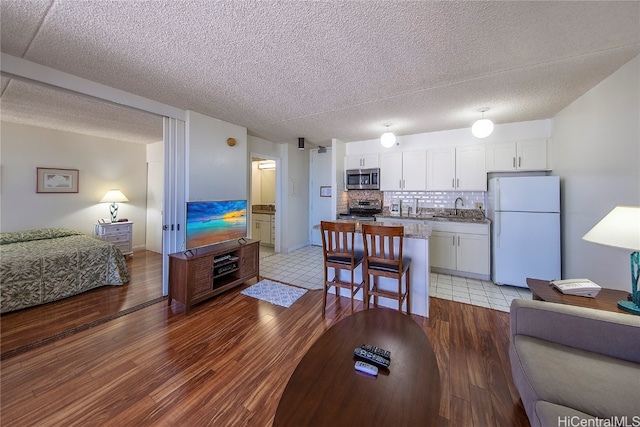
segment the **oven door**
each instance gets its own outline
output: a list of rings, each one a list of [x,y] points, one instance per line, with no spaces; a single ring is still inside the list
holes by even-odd
[[[340,213],[339,215],[338,213],[338,219],[358,220],[359,221],[374,221],[376,220],[375,216],[371,215],[357,214],[344,213]]]

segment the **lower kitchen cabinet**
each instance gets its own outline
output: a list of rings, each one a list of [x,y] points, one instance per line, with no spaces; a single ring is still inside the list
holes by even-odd
[[[423,220],[418,218],[394,217],[379,217],[377,221],[386,221],[392,223],[422,223],[432,226],[432,231],[429,243],[429,260],[432,272],[441,273],[484,280],[490,280],[490,223]]]
[[[274,226],[273,215],[267,214],[253,214],[252,219],[252,232],[251,236],[253,239],[260,240],[261,244],[269,245],[273,245],[275,241],[273,238],[274,232]]]
[[[430,262],[433,271],[486,280],[490,279],[490,247],[489,224],[452,223],[430,222],[433,230],[430,239]]]

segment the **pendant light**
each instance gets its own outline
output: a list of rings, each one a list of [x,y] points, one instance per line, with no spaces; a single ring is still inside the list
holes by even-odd
[[[386,148],[390,148],[394,145],[396,141],[396,137],[393,133],[393,132],[389,131],[389,124],[386,125],[387,131],[383,133],[380,139],[381,145]]]
[[[486,107],[484,107],[477,110],[482,113],[482,118],[476,121],[473,125],[471,130],[473,135],[478,138],[485,138],[489,136],[493,132],[494,126],[493,122],[489,119],[484,119],[484,113],[490,109]]]

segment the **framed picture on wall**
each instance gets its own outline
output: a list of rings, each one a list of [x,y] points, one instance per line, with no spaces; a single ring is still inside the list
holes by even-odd
[[[63,169],[45,168],[37,167],[37,193],[78,193],[79,169]]]
[[[320,186],[320,197],[331,197],[331,186]]]

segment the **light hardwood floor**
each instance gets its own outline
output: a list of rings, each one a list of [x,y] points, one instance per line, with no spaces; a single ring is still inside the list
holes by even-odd
[[[322,291],[310,291],[289,308],[280,307],[239,294],[242,286],[194,307],[188,317],[178,302],[168,306],[166,300],[3,360],[0,369],[0,421],[2,425],[83,425],[163,425],[270,426],[280,397],[289,377],[308,348],[330,326],[350,314],[348,299],[329,295],[326,320],[320,316]],[[439,363],[442,395],[438,425],[447,426],[525,426],[529,424],[512,381],[508,356],[508,313],[436,298],[431,298],[431,317],[412,316],[430,339]],[[151,277],[161,268],[152,258],[135,255],[129,267]],[[30,311],[30,327],[39,322],[51,323],[46,306]],[[153,286],[153,280],[140,280],[141,284]],[[355,310],[364,309],[359,302]],[[426,389],[424,399],[430,398]]]

